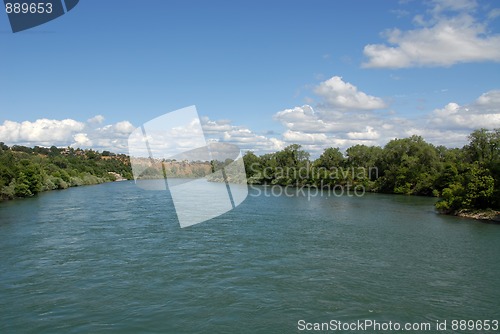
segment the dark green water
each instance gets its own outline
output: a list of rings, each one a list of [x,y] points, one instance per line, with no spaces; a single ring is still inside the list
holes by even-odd
[[[146,332],[171,333],[298,333],[297,322],[302,319],[308,322],[349,321],[372,319],[384,322],[431,322],[458,319],[500,319],[500,226],[434,214],[433,199],[401,196],[369,195],[362,197],[319,197],[308,200],[302,197],[248,197],[243,204],[225,215],[192,227],[180,229],[167,192],[142,191],[129,181],[50,192],[34,198],[0,204],[0,333],[87,333],[110,332],[125,333]]]

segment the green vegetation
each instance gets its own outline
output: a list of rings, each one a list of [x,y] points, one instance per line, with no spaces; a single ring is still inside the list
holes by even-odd
[[[311,161],[309,153],[296,144],[291,145],[280,151],[260,156],[248,151],[243,158],[248,183],[293,186],[328,187],[362,187],[364,191],[441,197],[435,206],[440,211],[454,214],[465,210],[470,212],[500,210],[500,129],[490,131],[482,129],[473,132],[469,137],[469,143],[461,149],[436,146],[426,142],[419,136],[392,140],[383,147],[356,145],[347,149],[345,155],[337,148],[328,148],[315,160]],[[61,149],[54,146],[50,148],[15,146],[9,147],[0,142],[0,200],[32,196],[42,191],[113,181],[117,173],[128,179],[132,179],[130,160],[125,154],[117,155],[108,151],[101,152],[69,148]],[[219,168],[216,162],[185,162],[163,161],[151,176],[161,177],[166,169],[178,177],[201,177]],[[230,180],[237,183],[243,180]]]
[[[31,148],[15,145],[10,147],[0,142],[0,200],[32,196],[40,192],[77,186],[96,184],[115,180],[116,176],[110,172],[117,173],[128,179],[132,178],[129,158],[125,155],[118,155],[108,152],[100,153],[96,151],[67,148],[62,149],[54,146],[50,148],[37,147]]]
[[[300,145],[291,145],[279,152],[257,156],[251,152],[247,152],[244,157],[245,167],[249,183],[324,187],[347,186],[361,186],[367,191],[399,194],[432,196],[441,197],[435,206],[438,210],[448,213],[456,213],[462,210],[500,209],[500,129],[490,131],[482,129],[473,132],[469,137],[469,144],[460,149],[449,149],[443,146],[435,146],[426,142],[419,136],[392,140],[383,148],[374,146],[356,145],[347,149],[345,157],[338,148],[327,148],[318,159],[310,162],[308,153],[301,149]]]

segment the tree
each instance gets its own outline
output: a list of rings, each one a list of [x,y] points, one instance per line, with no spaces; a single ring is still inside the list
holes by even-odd
[[[380,161],[383,176],[378,180],[380,188],[384,191],[405,194],[411,194],[432,195],[434,179],[439,172],[440,167],[440,163],[436,148],[432,145],[425,142],[421,136],[414,135],[409,138],[392,140],[384,147]]]
[[[32,151],[34,152],[32,153],[35,153],[43,155],[47,155],[50,151],[48,148],[37,146],[35,146]]]
[[[88,159],[95,160],[100,159],[100,157],[99,153],[91,149],[85,151],[85,155]],[[102,155],[104,156],[104,151]]]
[[[500,208],[500,129],[489,131],[485,129],[473,131],[469,137],[469,143],[462,150],[463,154],[457,153],[456,156],[461,156],[461,159],[450,159],[446,164],[436,182],[436,189],[442,190],[442,200],[436,204],[436,208],[446,211],[454,212],[462,210],[469,210],[493,208]]]
[[[347,165],[354,167],[363,167],[365,168],[376,167],[381,157],[383,152],[382,148],[376,146],[356,145],[351,147],[346,150],[347,156]]]
[[[260,183],[262,180],[262,175],[263,167],[261,161],[262,160],[251,151],[247,151],[243,157],[244,165],[247,179],[249,183]]]
[[[15,196],[20,197],[29,197],[33,195],[33,194],[30,189],[30,183],[26,175],[22,172],[20,172],[16,179],[15,187],[14,192],[15,190]]]
[[[441,200],[436,203],[435,207],[439,210],[446,213],[453,213],[464,207],[463,206],[464,187],[459,183],[451,183],[447,188],[443,189],[442,194]]]
[[[42,190],[42,186],[43,174],[41,169],[39,165],[37,165],[26,159],[25,159],[20,162],[22,169],[19,175],[23,174],[22,177],[18,175],[17,181],[18,185],[23,183],[27,185],[29,190],[31,194],[30,196],[38,193]],[[19,179],[23,178],[22,183]]]
[[[500,129],[496,129],[489,131],[485,129],[481,129],[473,132],[469,137],[470,143],[463,148],[467,153],[469,162],[478,161],[484,168],[488,169],[494,181],[494,186],[492,198],[493,203],[492,206],[496,207],[500,207]]]
[[[310,154],[306,151],[302,149],[301,145],[296,144],[292,144],[279,151],[274,154],[274,158],[276,163],[276,170],[273,182],[276,184],[285,185],[297,185],[308,181],[300,175],[301,168],[308,168]]]
[[[33,153],[33,149],[30,148],[25,146],[17,145],[13,145],[11,148],[12,151],[14,151],[28,153]]]
[[[9,147],[8,146],[3,143],[5,142],[0,142],[0,153],[1,151],[5,151],[9,150]]]
[[[487,169],[480,167],[479,163],[475,162],[465,176],[465,192],[463,202],[463,207],[470,209],[485,209],[490,207],[493,203],[494,184],[494,180]]]
[[[0,165],[0,188],[2,185],[6,185],[10,184],[10,183],[15,176],[15,174],[12,170],[12,167],[8,165],[2,165],[4,164]]]
[[[377,186],[375,182],[379,176],[380,161],[383,153],[383,149],[377,146],[355,145],[346,150],[347,157],[346,166],[352,169],[355,169],[358,176],[358,180],[364,185],[365,189],[372,191],[377,190]],[[359,175],[363,175],[363,179],[359,180]]]
[[[491,162],[500,160],[500,129],[489,131],[483,128],[484,129],[477,130],[473,132],[469,135],[469,144],[465,146],[465,150],[468,154],[471,163],[475,161],[489,165]]]
[[[452,163],[446,163],[443,169],[440,174],[436,180],[435,185],[436,190],[441,191],[449,185],[452,184],[459,182],[459,173],[456,165]]]
[[[60,155],[60,150],[55,146],[51,146],[49,150],[50,150],[49,156],[56,156]]]
[[[344,166],[344,157],[342,153],[339,148],[327,148],[314,163],[316,167],[323,167],[330,171],[333,168],[340,168]]]
[[[301,145],[293,144],[286,147],[281,151],[276,152],[276,159],[278,166],[285,167],[299,167],[305,165],[309,158],[310,154],[304,150],[303,150]]]

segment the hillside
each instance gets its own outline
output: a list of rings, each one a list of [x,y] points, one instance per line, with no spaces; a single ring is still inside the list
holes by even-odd
[[[126,179],[132,178],[129,158],[123,154],[118,155],[107,151],[101,153],[97,151],[68,148],[58,148],[54,146],[50,148],[36,147],[32,148],[15,145],[10,147],[0,142],[0,200],[32,196],[40,192],[77,186],[97,184],[105,182],[114,181],[121,176]]]

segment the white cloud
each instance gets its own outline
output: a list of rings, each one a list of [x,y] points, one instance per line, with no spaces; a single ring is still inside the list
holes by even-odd
[[[295,131],[287,130],[283,135],[283,139],[288,142],[294,143],[305,144],[324,144],[328,143],[328,136],[324,133],[307,133]]]
[[[135,128],[130,122],[126,121],[122,121],[117,123],[103,126],[104,127],[96,128],[95,130],[103,135],[113,135],[111,136],[120,135],[121,137],[125,136],[128,136]]]
[[[317,85],[314,92],[322,97],[324,101],[319,103],[315,109],[309,105],[287,109],[278,112],[274,115],[274,119],[280,122],[285,128],[282,138],[287,144],[294,143],[300,144],[314,155],[321,153],[327,146],[339,147],[343,149],[355,144],[378,145],[384,145],[385,141],[402,135],[402,129],[407,126],[408,121],[394,117],[388,119],[386,113],[379,113],[374,110],[386,108],[387,104],[380,98],[366,94],[350,83],[344,82],[341,77],[335,76]]]
[[[231,125],[229,120],[221,120],[215,121],[211,120],[207,117],[203,117],[202,116],[201,121],[202,128],[205,134],[215,134],[226,131],[229,131],[233,129],[233,126]]]
[[[391,119],[382,119],[372,112],[365,113],[353,112],[349,112],[343,113],[339,116],[331,117],[327,111],[318,112],[300,113],[304,107],[297,107],[279,112],[275,115],[275,119],[280,120],[287,130],[283,134],[283,140],[289,144],[294,143],[300,144],[314,155],[321,153],[327,147],[339,147],[343,149],[356,144],[375,145],[384,145],[386,140],[391,139],[401,134],[401,123],[407,122],[405,120]],[[297,117],[297,114],[302,116],[309,115],[305,117]],[[307,110],[312,110],[312,107],[308,106]]]
[[[209,159],[208,152],[202,150],[197,153],[193,151],[206,145],[206,143],[200,121],[192,108],[186,112],[179,110],[173,113],[168,113],[147,122],[143,125],[145,136],[140,128],[135,129],[132,133],[127,132],[131,125],[129,122],[122,122],[115,124],[116,131],[121,131],[128,142],[130,154],[139,157],[148,157],[151,153],[154,158],[167,158],[182,159],[186,158],[186,152],[190,152],[203,160]],[[185,158],[180,158],[181,154]]]
[[[469,62],[500,61],[500,34],[492,34],[486,24],[478,22],[470,13],[477,7],[475,1],[454,1],[432,1],[433,6],[429,12],[432,16],[427,21],[422,14],[415,16],[414,21],[419,27],[412,30],[404,31],[397,29],[387,30],[384,34],[388,44],[369,44],[364,47],[364,55],[369,59],[362,66],[373,68],[401,68],[425,66],[449,66],[459,63]]]
[[[448,129],[463,130],[468,130],[468,131],[479,128],[496,128],[500,127],[500,91],[494,90],[483,94],[471,104],[463,106],[453,102],[449,103],[443,108],[434,110],[430,117],[429,124],[435,127],[447,127]]]
[[[481,95],[475,102],[474,106],[479,112],[484,113],[500,113],[500,90],[492,90]]]
[[[304,106],[291,109],[286,109],[275,114],[274,119],[282,123],[287,129],[298,132],[317,133],[331,132],[341,129],[341,125],[330,122],[324,121],[319,114],[314,111],[312,107],[308,105],[304,105]],[[337,117],[341,118],[341,114],[339,112]]]
[[[214,141],[230,143],[238,146],[243,150],[251,150],[260,153],[265,153],[274,152],[283,148],[284,148],[284,141],[275,137],[269,135],[273,134],[268,132],[266,135],[256,133],[250,129],[243,126],[233,125],[230,120],[211,120],[207,117],[201,117],[201,122],[204,134],[206,135],[209,142]]]
[[[308,105],[283,110],[274,115],[274,119],[280,122],[286,128],[281,138],[287,143],[299,143],[315,157],[327,147],[339,147],[343,149],[356,144],[375,145],[385,145],[390,139],[407,137],[415,134],[422,136],[428,141],[434,144],[452,147],[459,147],[466,143],[468,135],[475,129],[483,127],[488,129],[500,127],[500,90],[493,90],[483,94],[471,103],[463,106],[452,102],[442,108],[433,110],[415,119],[402,118],[393,113],[379,113],[372,110],[363,111],[345,110],[341,112],[336,108],[328,104],[318,104],[318,111]]]
[[[9,143],[25,144],[34,143],[37,145],[58,145],[65,144],[73,139],[73,134],[81,131],[85,128],[85,124],[71,119],[59,120],[39,119],[33,122],[25,121],[20,123],[6,120],[0,127],[0,140]]]
[[[366,110],[383,109],[387,107],[386,103],[381,98],[369,95],[363,92],[358,90],[356,86],[342,80],[342,77],[335,76],[323,82],[314,89],[315,93],[323,98],[330,106],[342,109]]]
[[[40,119],[33,121],[15,122],[7,120],[0,126],[0,140],[9,145],[42,146],[56,146],[63,147],[67,146],[105,150],[111,150],[117,152],[126,152],[127,147],[126,142],[128,135],[134,128],[130,122],[124,121],[96,128],[95,126],[103,122],[105,117],[98,115],[86,121],[82,122],[71,119],[58,120],[48,119]]]
[[[234,125],[230,120],[212,120],[207,117],[202,118],[200,124],[196,119],[187,126],[174,128],[166,133],[148,133],[148,139],[156,149],[167,150],[181,147],[198,147],[193,141],[202,130],[207,137],[207,142],[225,142],[235,144],[244,150],[252,150],[259,154],[277,151],[292,143],[300,144],[316,158],[326,147],[338,147],[345,149],[355,144],[376,145],[385,145],[390,139],[407,137],[414,134],[423,136],[425,140],[437,145],[458,147],[466,143],[468,135],[475,129],[483,127],[488,129],[500,128],[500,89],[486,92],[470,103],[462,105],[452,102],[414,119],[398,117],[397,113],[378,112],[373,110],[339,110],[330,104],[321,102],[316,108],[308,105],[283,110],[274,114],[274,120],[282,124],[284,130],[280,133],[270,132],[256,132],[249,128],[239,125]],[[80,122],[72,119],[60,120],[39,119],[33,122],[21,122],[5,121],[0,127],[0,139],[9,145],[18,144],[30,146],[68,146],[106,150],[121,153],[128,153],[128,136],[134,128],[130,122],[124,121],[113,124],[94,126],[92,122]],[[142,140],[142,131],[138,131]]]
[[[113,126],[116,133],[117,132],[118,133],[127,135],[131,133],[135,128],[129,121],[122,121],[117,123]]]
[[[85,133],[78,133],[73,136],[74,142],[72,145],[74,147],[89,147],[93,145],[92,141],[89,139],[87,134]]]
[[[261,135],[255,133],[249,129],[236,127],[235,129],[229,131],[225,131],[220,139],[221,141],[234,144],[239,146],[242,150],[251,150],[261,152],[259,153],[273,152],[284,148],[284,144],[282,140],[273,137],[269,137]]]
[[[380,138],[380,134],[376,131],[375,131],[373,127],[369,126],[366,126],[365,131],[359,132],[349,132],[347,133],[347,137],[351,139],[368,140],[374,140]]]
[[[293,143],[299,144],[315,156],[319,154],[327,147],[337,147],[346,148],[355,144],[378,145],[386,144],[382,141],[389,135],[381,136],[380,132],[394,133],[393,127],[400,128],[403,121],[396,119],[393,123],[377,118],[373,112],[346,111],[340,112],[333,110],[324,110],[317,112],[309,104],[281,111],[274,115],[274,119],[282,123],[286,130],[281,135],[272,133],[259,134],[244,126],[234,125],[228,120],[211,120],[207,117],[202,117],[202,126],[208,142],[225,142],[235,144],[243,150],[251,150],[259,154],[278,151]],[[367,122],[372,125],[367,127]],[[378,127],[380,131],[374,129]]]
[[[106,119],[101,115],[97,115],[87,120],[88,123],[95,124],[99,124],[104,123],[102,122]]]
[[[411,127],[404,131],[403,136],[408,137],[414,135],[422,136],[426,141],[433,144],[437,146],[442,145],[449,147],[460,147],[464,145],[467,141],[467,137],[470,133],[470,131],[462,131],[450,130],[443,128],[436,128],[434,129],[420,125],[415,124],[416,127]]]

